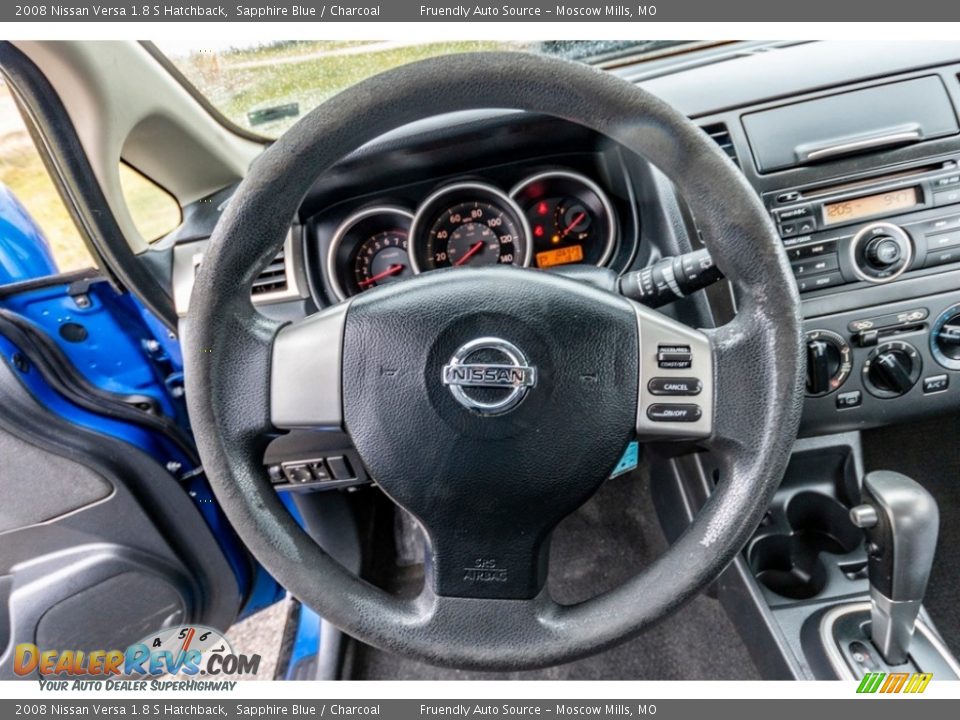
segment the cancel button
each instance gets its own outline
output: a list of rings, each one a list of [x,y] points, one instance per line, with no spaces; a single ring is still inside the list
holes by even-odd
[[[702,383],[698,378],[682,377],[654,377],[648,383],[648,389],[651,394],[656,395],[681,396],[694,396],[699,394],[702,389]]]
[[[668,404],[667,403],[650,405],[647,409],[647,415],[650,420],[657,422],[694,422],[700,419],[701,415],[701,410],[699,406],[694,404]]]

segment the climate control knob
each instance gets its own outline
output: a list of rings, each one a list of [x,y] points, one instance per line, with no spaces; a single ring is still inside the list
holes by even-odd
[[[939,315],[931,327],[930,344],[931,353],[936,361],[941,365],[952,370],[960,370],[960,304],[948,308]]]
[[[806,340],[807,371],[806,380],[806,391],[808,396],[817,397],[825,395],[839,388],[849,376],[852,366],[851,348],[844,338],[838,334],[827,330],[815,330],[807,333]]]
[[[865,387],[872,395],[882,398],[894,398],[905,394],[917,383],[922,370],[922,361],[916,348],[906,342],[896,341],[882,344],[873,349],[865,362],[862,373]]]

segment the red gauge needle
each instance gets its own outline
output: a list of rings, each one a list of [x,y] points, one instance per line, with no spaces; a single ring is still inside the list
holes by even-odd
[[[454,266],[460,266],[466,263],[472,257],[484,247],[484,241],[478,241],[472,245],[468,251],[459,259],[454,264]]]
[[[566,236],[572,229],[585,219],[586,215],[586,212],[580,212],[561,233],[560,236],[562,238]]]
[[[400,273],[405,269],[405,265],[401,264],[394,264],[385,270],[365,280],[359,282],[358,285],[362,288],[367,287],[387,277]]]

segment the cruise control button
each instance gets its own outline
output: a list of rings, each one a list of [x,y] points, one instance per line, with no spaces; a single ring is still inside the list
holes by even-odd
[[[839,409],[847,409],[857,407],[861,405],[862,399],[861,391],[856,390],[837,394],[836,400],[836,407]]]
[[[697,378],[677,378],[655,377],[650,380],[648,384],[648,389],[651,394],[657,395],[680,396],[691,396],[698,395],[702,389],[702,382]]]
[[[949,381],[949,377],[945,374],[924,378],[923,383],[923,390],[924,394],[930,394],[942,392],[948,389]]]
[[[701,408],[695,404],[664,404],[651,404],[647,410],[647,417],[651,420],[657,422],[694,422],[700,419],[701,415]]]
[[[687,369],[691,367],[692,361],[692,353],[689,345],[660,345],[658,348],[657,357],[658,367],[662,369]]]

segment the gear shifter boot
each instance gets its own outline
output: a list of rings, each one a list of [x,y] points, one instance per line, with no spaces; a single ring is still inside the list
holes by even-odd
[[[904,475],[889,471],[874,471],[864,477],[862,492],[862,504],[852,509],[849,515],[854,524],[865,530],[867,544],[869,581],[871,590],[871,633],[874,644],[890,665],[906,663],[917,617],[921,606],[932,566],[938,533],[939,515],[936,501],[922,486]]]

